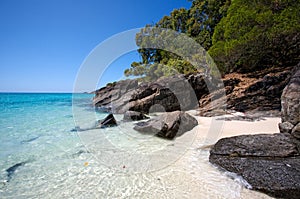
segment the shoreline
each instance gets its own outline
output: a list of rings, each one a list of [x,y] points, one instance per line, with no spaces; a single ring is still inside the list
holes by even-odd
[[[191,178],[190,181],[195,181],[203,186],[208,186],[207,189],[212,189],[209,191],[215,192],[216,196],[214,197],[218,198],[218,193],[222,192],[227,189],[229,195],[223,195],[224,198],[240,198],[244,199],[253,198],[271,199],[272,197],[263,193],[251,190],[248,183],[240,176],[230,172],[223,170],[209,162],[209,151],[212,145],[213,145],[221,138],[241,135],[260,134],[262,133],[269,134],[279,133],[277,125],[280,121],[280,117],[271,118],[269,117],[264,120],[252,122],[244,121],[223,121],[222,131],[214,142],[210,142],[213,140],[207,140],[205,137],[210,130],[210,126],[211,122],[220,117],[207,117],[195,116],[194,111],[189,111],[189,114],[196,118],[199,123],[195,128],[174,140],[175,143],[184,141],[195,136],[193,144],[188,148],[186,153],[169,168],[174,170],[182,168],[187,171],[180,176],[177,176],[177,180],[182,179]],[[199,195],[205,197],[205,195],[196,190],[199,185],[195,185],[192,189],[194,189],[194,197],[199,197]],[[216,180],[215,188],[210,185],[206,185],[205,183],[211,180]],[[192,172],[188,172],[188,170],[184,168],[192,168]],[[226,182],[225,187],[221,184]],[[216,179],[223,180],[220,182]],[[236,190],[235,194],[231,193]],[[260,128],[260,131],[256,130]]]

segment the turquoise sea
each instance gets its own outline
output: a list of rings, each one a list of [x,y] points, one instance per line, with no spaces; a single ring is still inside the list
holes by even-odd
[[[173,141],[168,141],[149,135],[143,135],[132,130],[134,122],[122,122],[122,115],[115,115],[119,126],[105,129],[92,129],[78,132],[74,130],[76,126],[88,129],[93,126],[98,119],[102,119],[108,114],[96,112],[91,105],[93,95],[87,94],[7,93],[0,93],[0,198],[246,198],[250,197],[265,198],[269,197],[243,188],[243,180],[230,174],[221,171],[209,164],[208,160],[209,150],[201,149],[201,137],[197,137],[199,132],[203,130],[200,123],[198,128]]]

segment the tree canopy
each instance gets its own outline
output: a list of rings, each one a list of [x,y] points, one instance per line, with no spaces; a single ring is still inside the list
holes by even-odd
[[[261,0],[257,1],[243,0],[233,0],[227,12],[227,16],[221,19],[214,32],[212,40],[213,44],[209,51],[210,55],[214,58],[220,70],[225,73],[235,71],[245,72],[262,69],[274,66],[288,66],[297,64],[300,60],[300,2],[296,0]]]
[[[163,35],[158,36],[158,32],[153,32],[149,31],[149,27],[153,27],[173,30],[184,34],[193,39],[205,49],[213,58],[222,74],[235,71],[244,72],[263,69],[267,67],[278,66],[284,67],[296,64],[300,61],[300,2],[297,0],[236,0],[192,0],[192,5],[190,9],[186,9],[182,8],[173,10],[170,15],[162,17],[156,24],[152,26],[148,25],[136,35],[136,43],[139,47],[138,51],[142,60],[139,62],[133,62],[130,68],[125,71],[125,75],[129,75],[140,76],[149,80],[178,73],[188,74],[189,73],[197,72],[198,68],[172,51],[167,51],[157,48],[145,48],[145,44],[151,42],[163,42]],[[182,45],[177,47],[177,49],[188,49],[183,42]],[[161,32],[159,34],[165,34]]]

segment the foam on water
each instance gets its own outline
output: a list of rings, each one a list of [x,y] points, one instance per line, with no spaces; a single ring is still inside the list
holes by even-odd
[[[209,150],[198,150],[203,144],[203,138],[200,131],[190,131],[174,141],[163,140],[151,135],[143,135],[132,130],[133,122],[123,123],[121,114],[116,116],[120,126],[111,128],[90,130],[76,133],[71,131],[75,126],[90,127],[94,125],[96,120],[104,118],[107,114],[101,113],[95,113],[90,105],[91,95],[77,94],[72,108],[72,94],[0,94],[0,198],[250,198],[270,198],[265,195],[245,189],[240,181],[229,178],[227,174],[210,165],[208,161]],[[16,168],[13,172],[10,180],[7,179],[7,169],[21,162],[27,162]],[[73,112],[79,113],[74,119]]]

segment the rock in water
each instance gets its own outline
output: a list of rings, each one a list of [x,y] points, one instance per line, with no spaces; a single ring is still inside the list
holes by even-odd
[[[216,143],[210,152],[209,161],[231,172],[236,173],[244,178],[252,187],[252,189],[266,193],[273,197],[297,199],[300,195],[300,155],[296,145],[294,142],[294,138],[289,134],[278,133],[271,135],[267,134],[255,135],[244,135],[221,139]]]
[[[300,138],[299,134],[296,129],[299,128],[297,125],[299,125],[300,121],[300,63],[299,63],[294,70],[294,74],[291,79],[289,83],[285,88],[282,94],[281,99],[281,104],[282,108],[281,113],[282,122],[279,126],[282,133],[289,131],[289,133],[293,132],[292,135],[299,139]],[[283,127],[288,127],[286,128],[281,128]]]
[[[126,111],[124,115],[124,116],[123,120],[126,121],[136,121],[140,120],[149,119],[149,117],[148,117],[142,113],[141,112],[133,111]]]
[[[9,182],[14,174],[15,174],[16,170],[20,167],[25,165],[27,162],[20,162],[22,163],[18,163],[12,166],[7,169],[6,168],[7,176],[7,182]]]
[[[161,115],[153,119],[148,120],[147,122],[143,122],[137,123],[134,129],[140,132],[145,133],[151,133],[163,138],[170,139],[174,139],[177,135],[177,137],[192,129],[196,126],[198,125],[198,123],[196,119],[187,113],[180,111],[176,111],[172,112],[168,112]]]
[[[110,114],[102,120],[98,121],[98,123],[97,127],[103,128],[117,126],[117,122],[113,115],[114,114]]]

